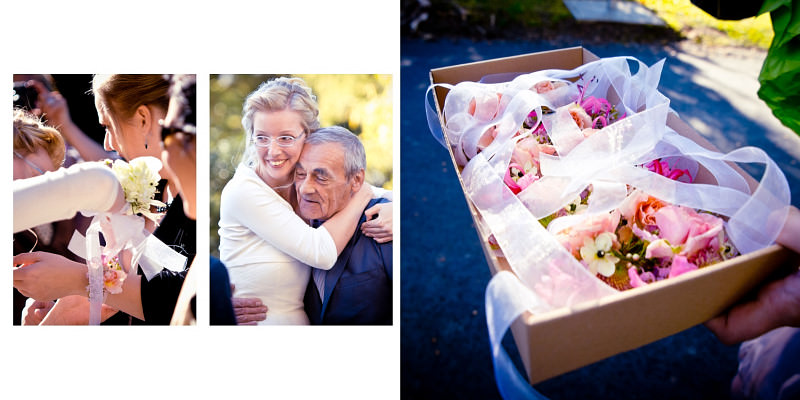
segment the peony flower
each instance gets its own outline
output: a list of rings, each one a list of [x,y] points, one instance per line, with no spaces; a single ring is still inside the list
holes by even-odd
[[[674,246],[681,246],[679,254],[691,258],[701,250],[709,248],[717,252],[719,244],[719,240],[714,240],[722,230],[723,224],[722,219],[706,213],[699,213],[690,208],[678,206],[668,206],[660,209],[654,215],[661,237]]]
[[[586,263],[591,273],[596,274],[598,273],[606,277],[613,275],[615,271],[615,265],[620,259],[612,255],[610,251],[615,237],[613,233],[609,232],[600,233],[594,240],[585,237],[583,246],[580,250],[581,257]]]

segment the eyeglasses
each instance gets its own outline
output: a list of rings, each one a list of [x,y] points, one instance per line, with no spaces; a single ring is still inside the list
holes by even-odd
[[[171,127],[161,126],[161,140],[165,142],[166,138],[179,132],[182,132],[188,135],[192,135],[192,136],[196,135],[196,126],[189,124],[187,124],[181,127]]]
[[[35,170],[41,175],[44,175],[44,171],[32,162],[29,160],[20,155],[18,152],[14,151],[14,155],[23,161]]]
[[[274,140],[277,145],[281,147],[290,147],[294,145],[297,139],[306,133],[302,132],[301,134],[296,137],[288,135],[279,136],[274,139],[267,136],[258,135],[253,138],[253,142],[255,146],[262,147],[269,147]]]

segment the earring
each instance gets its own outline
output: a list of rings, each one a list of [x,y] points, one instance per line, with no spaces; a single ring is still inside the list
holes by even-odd
[[[147,138],[145,141],[145,149],[149,149],[148,148]]]

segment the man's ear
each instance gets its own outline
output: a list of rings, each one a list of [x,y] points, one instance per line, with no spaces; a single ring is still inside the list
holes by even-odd
[[[351,188],[351,193],[354,194],[358,192],[361,188],[364,183],[365,176],[365,172],[364,170],[360,170],[359,172],[352,177]]]

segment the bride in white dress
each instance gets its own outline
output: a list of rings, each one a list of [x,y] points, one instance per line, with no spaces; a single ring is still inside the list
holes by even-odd
[[[279,78],[263,84],[245,99],[242,122],[247,139],[244,156],[233,177],[222,190],[219,227],[221,260],[226,266],[235,289],[233,296],[244,298],[259,298],[269,309],[267,319],[258,323],[262,325],[301,325],[309,323],[303,307],[303,297],[313,268],[330,269],[354,232],[360,217],[372,196],[372,188],[365,184],[345,208],[318,228],[313,228],[296,215],[293,209],[296,199],[293,183],[295,165],[301,152],[305,137],[319,128],[317,103],[309,88],[299,78]]]

